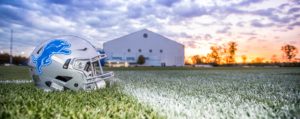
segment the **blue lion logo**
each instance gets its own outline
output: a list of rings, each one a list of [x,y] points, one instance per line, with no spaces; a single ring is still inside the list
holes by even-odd
[[[63,54],[67,55],[71,54],[71,50],[67,49],[68,48],[72,45],[67,42],[59,39],[54,39],[45,46],[38,57],[36,59],[32,54],[32,60],[35,65],[36,63],[36,70],[40,75],[42,72],[42,67],[47,66],[52,63],[52,61],[51,56],[55,54]]]

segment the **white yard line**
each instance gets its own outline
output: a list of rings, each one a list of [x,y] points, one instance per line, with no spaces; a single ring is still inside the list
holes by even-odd
[[[16,84],[28,83],[32,83],[34,81],[30,80],[0,80],[0,84],[11,84],[9,83]]]
[[[147,104],[152,107],[161,114],[166,116],[171,119],[181,119],[183,118],[190,119],[213,118],[211,119],[228,118],[228,117],[235,118],[241,118],[245,119],[256,118],[268,118],[271,111],[273,110],[265,104],[260,103],[252,101],[243,101],[243,103],[235,103],[240,102],[241,98],[237,95],[233,97],[226,97],[223,95],[216,95],[216,100],[202,96],[194,97],[189,96],[183,97],[178,96],[175,92],[166,92],[159,90],[153,90],[146,88],[138,88],[128,84],[125,87],[125,92],[130,95],[136,98],[141,102]],[[275,115],[274,113],[270,115]]]

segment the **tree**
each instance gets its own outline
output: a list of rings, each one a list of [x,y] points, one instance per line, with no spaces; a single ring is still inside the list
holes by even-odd
[[[143,55],[139,55],[137,62],[137,64],[140,64],[141,65],[145,63],[145,57]]]
[[[229,52],[228,58],[228,62],[226,63],[235,63],[235,56],[237,49],[237,43],[232,41],[228,43],[229,48],[228,49],[228,54]]]
[[[297,48],[295,46],[287,44],[287,45],[282,46],[281,49],[284,53],[284,56],[290,61],[295,57],[298,52]]]
[[[13,63],[13,64],[20,65],[20,64],[23,65],[27,65],[28,58],[23,56],[13,56],[13,60],[14,58]],[[0,53],[0,64],[2,64],[9,63],[9,59],[10,55],[7,53]]]
[[[193,55],[191,59],[193,64],[201,64],[202,63],[201,58],[199,55],[194,55],[194,57]]]
[[[0,64],[9,63],[9,59],[10,55],[7,53],[2,53],[4,54],[0,54]]]
[[[222,44],[224,45],[218,47],[219,49],[219,50],[220,64],[224,64],[227,63],[228,59],[228,52],[227,54],[228,50],[226,44]]]
[[[211,53],[209,54],[208,55],[208,59],[210,59],[210,62],[213,63],[220,64],[221,59],[220,56],[220,50],[221,48],[217,46],[211,46],[210,49],[211,49]]]
[[[202,62],[203,63],[207,63],[207,59],[208,61],[207,57],[203,56],[200,57],[200,58]]]
[[[193,63],[188,60],[184,60],[184,65],[193,65],[191,64]]]
[[[242,59],[244,64],[246,63],[247,57],[246,55],[242,55]]]

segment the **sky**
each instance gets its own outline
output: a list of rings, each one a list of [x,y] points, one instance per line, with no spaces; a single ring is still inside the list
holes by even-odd
[[[14,31],[14,46],[13,51],[14,55],[18,55],[29,56],[33,49],[41,42],[52,37],[62,35],[76,35],[86,39],[100,49],[103,43],[139,30],[147,29],[162,35],[185,45],[185,57],[198,54],[205,55],[210,52],[210,46],[215,45],[224,46],[230,41],[237,42],[238,46],[237,57],[245,55],[250,59],[257,57],[263,57],[268,59],[273,55],[282,56],[281,46],[285,44],[291,44],[300,49],[300,0],[127,0],[58,0],[0,0],[0,53],[9,52],[11,29]],[[300,59],[300,53],[296,56]]]

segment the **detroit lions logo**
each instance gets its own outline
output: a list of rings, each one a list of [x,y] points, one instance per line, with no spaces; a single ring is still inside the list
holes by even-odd
[[[71,54],[71,50],[67,49],[68,48],[72,45],[69,43],[60,39],[54,39],[46,45],[45,46],[38,57],[36,59],[32,54],[32,61],[36,66],[36,70],[40,75],[42,72],[42,67],[48,66],[48,65],[52,63],[52,61],[51,56],[55,54],[63,54],[67,55]]]

